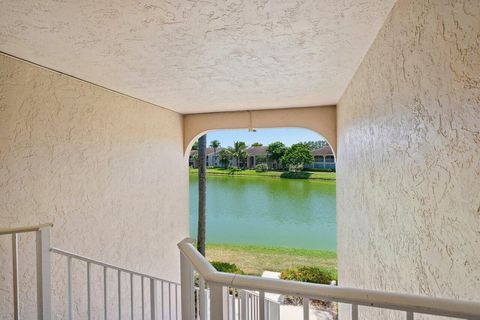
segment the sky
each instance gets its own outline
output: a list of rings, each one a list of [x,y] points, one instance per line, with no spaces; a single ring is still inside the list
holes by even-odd
[[[291,145],[299,142],[325,140],[322,136],[315,132],[307,129],[299,128],[271,128],[267,129],[257,129],[256,132],[250,132],[246,129],[226,130],[216,130],[207,133],[207,147],[213,139],[220,141],[222,147],[233,146],[234,141],[244,141],[248,146],[255,142],[259,142],[266,145],[276,141],[281,141],[287,146],[291,146]]]

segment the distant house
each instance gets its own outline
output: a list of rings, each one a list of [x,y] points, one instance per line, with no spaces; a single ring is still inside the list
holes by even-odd
[[[333,152],[330,146],[324,146],[324,147],[317,149],[316,149],[312,151],[312,155],[314,156],[314,163],[309,165],[305,165],[305,168],[324,169],[330,169],[335,170],[335,160]]]
[[[218,153],[224,148],[217,148],[216,150],[216,154],[214,148],[208,147],[206,150],[206,163],[207,167],[216,166],[214,167],[220,166],[219,158]],[[198,152],[197,150],[191,150],[189,158],[189,166],[196,168],[197,166],[195,159]]]
[[[263,163],[267,163],[270,168],[275,167],[271,162],[267,160],[267,146],[259,146],[257,147],[251,147],[246,149],[247,157],[244,161],[243,159],[238,166],[235,158],[232,158],[229,165],[246,169],[254,169],[257,164]],[[314,163],[309,165],[305,165],[305,168],[324,169],[330,169],[335,170],[335,160],[333,152],[329,145],[321,148],[313,150],[312,154],[314,157]],[[210,147],[206,149],[207,159],[207,167],[217,167],[221,166],[219,159],[219,152],[224,148],[217,148],[216,155],[213,148]],[[189,157],[189,166],[196,168],[197,164],[194,160],[198,152],[197,150],[192,150]]]
[[[249,169],[253,169],[258,164],[263,163],[267,163],[267,146],[260,146],[256,147],[251,147],[247,149],[246,148],[247,156],[246,167]]]

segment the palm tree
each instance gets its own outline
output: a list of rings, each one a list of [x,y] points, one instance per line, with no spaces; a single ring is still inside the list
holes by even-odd
[[[198,171],[199,194],[198,211],[198,224],[197,247],[198,251],[205,257],[206,227],[206,135],[204,135],[198,139],[198,160],[199,164]]]
[[[240,141],[236,141],[235,143],[234,141],[234,146],[232,150],[232,156],[236,158],[237,166],[240,167],[240,161],[246,158],[247,157],[246,146],[245,142]]]
[[[210,143],[210,147],[214,149],[214,159],[213,164],[216,165],[217,159],[217,148],[219,148],[221,144],[218,140],[212,140]]]
[[[230,149],[230,148],[226,149],[222,149],[219,153],[219,161],[221,165],[225,168],[228,168],[230,163],[230,160],[232,155]]]
[[[268,145],[267,150],[267,156],[268,160],[269,160],[275,164],[276,169],[277,169],[279,164],[280,164],[280,159],[282,158],[286,151],[286,149],[285,145],[281,142],[277,141],[272,143]]]

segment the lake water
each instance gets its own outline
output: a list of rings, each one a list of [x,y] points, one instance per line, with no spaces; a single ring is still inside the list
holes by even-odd
[[[310,249],[319,249],[336,251],[336,226],[335,183],[331,182],[242,176],[209,176],[207,178],[207,242],[219,243],[261,245],[265,246],[277,246]],[[190,178],[190,232],[192,237],[196,239],[198,216],[198,177],[193,174]]]

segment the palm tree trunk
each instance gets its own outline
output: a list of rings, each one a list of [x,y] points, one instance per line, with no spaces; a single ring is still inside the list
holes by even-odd
[[[198,225],[197,244],[197,248],[200,253],[205,256],[206,229],[206,135],[204,135],[198,139],[198,159],[199,163],[198,174],[199,191],[198,214]]]

